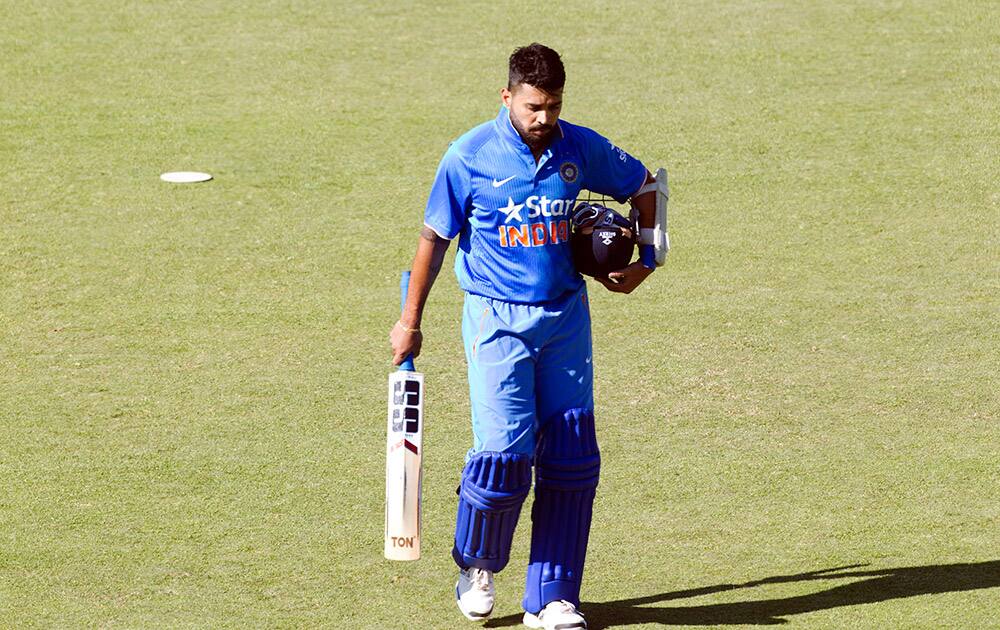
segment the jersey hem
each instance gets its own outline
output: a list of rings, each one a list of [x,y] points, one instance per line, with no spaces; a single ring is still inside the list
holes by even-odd
[[[578,281],[575,285],[552,297],[532,300],[514,300],[507,297],[500,296],[479,290],[482,287],[460,287],[465,293],[476,296],[481,298],[513,304],[532,305],[541,305],[562,299],[572,293],[578,292],[585,287],[586,283],[582,276],[578,276]]]

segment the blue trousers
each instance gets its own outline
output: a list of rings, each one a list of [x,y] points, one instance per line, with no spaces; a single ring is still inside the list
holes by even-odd
[[[476,453],[487,451],[533,455],[536,447],[536,436],[546,421],[570,408],[594,409],[591,326],[586,286],[548,302],[537,304],[516,304],[469,294],[465,298],[462,329],[467,362],[474,440],[467,459]]]
[[[532,545],[523,605],[528,612],[537,613],[552,599],[565,599],[579,605],[579,594],[600,461],[594,431],[591,327],[586,288],[582,287],[549,302],[531,305],[510,303],[467,294],[463,315],[463,336],[468,366],[474,442],[467,456],[460,489],[453,558],[460,567],[475,566],[498,572],[506,566],[521,505],[530,488],[532,461],[536,472],[536,497],[532,512]]]

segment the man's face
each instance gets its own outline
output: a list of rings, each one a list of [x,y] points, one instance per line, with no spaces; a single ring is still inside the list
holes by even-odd
[[[504,105],[510,110],[512,124],[526,144],[533,149],[543,149],[548,145],[556,130],[557,121],[561,111],[562,101],[562,90],[550,93],[527,84],[522,83],[514,86],[512,90],[503,87],[501,94]]]

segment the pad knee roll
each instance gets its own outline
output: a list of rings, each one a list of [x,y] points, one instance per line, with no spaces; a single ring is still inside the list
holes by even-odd
[[[460,567],[476,567],[496,572],[504,568],[508,562],[514,532],[522,505],[531,486],[531,456],[520,454],[492,452],[481,452],[473,456],[464,467],[460,486],[453,558]]]
[[[548,422],[540,438],[536,458],[536,478],[535,499],[532,511],[532,536],[530,560],[523,604],[526,611],[537,614],[548,602],[564,599],[579,606],[579,593],[592,515],[592,507],[599,478],[600,456],[595,433],[593,412],[586,409],[572,409]]]

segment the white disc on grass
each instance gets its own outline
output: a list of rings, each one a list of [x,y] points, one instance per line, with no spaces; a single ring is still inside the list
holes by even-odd
[[[203,182],[213,179],[211,174],[200,172],[181,171],[179,172],[172,172],[164,173],[159,177],[164,181],[174,183],[194,183]]]

